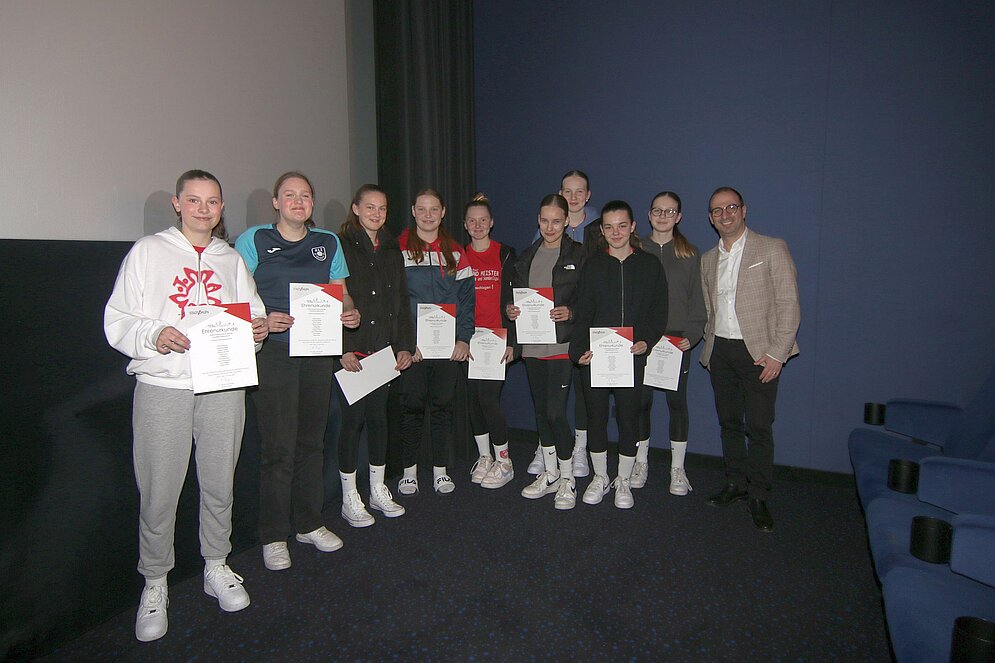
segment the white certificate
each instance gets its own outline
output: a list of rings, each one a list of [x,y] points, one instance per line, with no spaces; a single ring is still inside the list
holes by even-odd
[[[247,387],[258,384],[250,307],[248,303],[229,304],[192,306],[185,307],[184,317],[176,327],[190,339],[189,355],[194,394]]]
[[[557,343],[555,322],[549,317],[554,306],[553,288],[513,288],[514,305],[521,309],[520,316],[515,320],[517,340],[519,344],[553,344]]]
[[[678,390],[683,353],[676,345],[682,339],[675,337],[663,336],[649,354],[645,370],[643,384],[673,391]]]
[[[417,331],[416,344],[422,355],[422,359],[450,359],[455,348],[456,336],[456,304],[434,304],[418,303],[417,308]]]
[[[608,327],[593,327],[589,329],[592,357],[590,365],[592,387],[634,387],[634,362],[631,350],[633,343],[633,331],[631,327],[612,328]]]
[[[469,345],[470,355],[468,362],[468,376],[471,379],[504,381],[506,364],[502,362],[507,346],[507,330],[500,328],[493,329],[489,328],[477,327]]]
[[[334,374],[350,406],[378,388],[396,378],[400,373],[395,369],[397,361],[391,346],[387,347],[359,360],[362,368],[359,372],[351,372],[341,369]]]
[[[295,319],[290,329],[289,356],[325,356],[342,354],[342,338],[343,334],[341,321],[343,293],[342,284],[330,284],[290,283],[289,288],[290,309],[289,314]]]

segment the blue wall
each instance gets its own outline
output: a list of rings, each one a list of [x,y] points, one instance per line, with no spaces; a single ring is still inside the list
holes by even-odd
[[[675,2],[628,2],[505,0],[499,3],[476,0],[474,17],[478,186],[495,202],[495,237],[522,249],[534,235],[537,200],[558,188],[560,174],[574,167],[589,172],[595,203],[623,197],[634,205],[643,233],[649,198],[663,188],[680,192],[685,204],[682,232],[706,251],[717,241],[705,214],[708,193],[721,184],[742,190],[749,206],[748,226],[787,239],[797,264],[802,302],[801,355],[790,363],[781,380],[776,431],[778,464],[850,472],[845,436],[860,420],[863,403],[903,395],[965,403],[995,362],[995,267],[986,238],[995,216],[995,4],[826,0],[793,3]],[[691,375],[691,451],[721,454],[707,373],[697,365]],[[513,370],[504,400],[515,425],[534,428],[522,370]],[[657,396],[654,443],[665,443],[666,407]]]

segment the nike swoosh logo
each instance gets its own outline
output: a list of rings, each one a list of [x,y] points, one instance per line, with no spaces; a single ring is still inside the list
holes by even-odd
[[[267,253],[271,254],[281,250],[281,248],[279,247],[275,247],[273,248],[267,249]]]
[[[567,385],[561,385],[561,388],[568,388],[569,386],[569,384],[565,384]]]

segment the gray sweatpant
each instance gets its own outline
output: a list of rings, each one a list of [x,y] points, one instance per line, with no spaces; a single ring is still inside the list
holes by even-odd
[[[139,382],[136,387],[133,408],[133,459],[140,500],[139,572],[148,579],[162,578],[174,567],[174,533],[177,505],[188,467],[193,440],[200,496],[200,534],[201,554],[206,559],[225,558],[230,551],[234,472],[240,449],[244,423],[244,389],[195,395],[191,390],[165,388]]]

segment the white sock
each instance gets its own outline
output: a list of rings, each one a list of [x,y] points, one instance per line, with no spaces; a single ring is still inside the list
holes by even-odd
[[[205,574],[212,569],[216,567],[223,566],[226,564],[226,558],[205,559]],[[165,576],[162,584],[165,585]],[[147,581],[146,585],[150,586],[149,582]]]
[[[575,431],[575,442],[574,451],[582,450],[586,450],[587,446],[587,430],[579,429]]]
[[[555,447],[542,447],[544,466],[546,472],[553,477],[559,477],[559,472],[557,466],[557,460]]]
[[[370,482],[371,490],[374,486],[383,485],[385,474],[385,465],[374,466],[376,465],[369,465],[370,477]]]
[[[491,457],[490,448],[490,435],[486,433],[482,435],[473,435],[478,449],[479,456]]]
[[[339,471],[343,495],[357,491],[356,482],[356,472],[348,473],[349,474]]]
[[[417,479],[417,464],[409,467],[405,467],[403,471],[403,479]]]
[[[640,440],[637,444],[637,449],[636,458],[637,462],[646,464],[648,460],[649,439],[644,440]]]
[[[560,478],[564,478],[573,479],[572,470],[572,459],[564,460],[558,459]]]
[[[152,578],[146,577],[145,579],[146,587],[152,587],[156,586],[163,587],[167,587],[167,577],[168,576],[164,575],[156,578]],[[205,559],[205,563],[209,562]]]
[[[622,479],[629,479],[631,476],[632,470],[636,460],[635,456],[629,456],[619,455],[618,472],[618,477]]]
[[[502,462],[506,462],[510,463],[510,457],[508,449],[508,443],[500,445],[495,445],[494,447],[496,459]]]
[[[672,458],[671,463],[671,468],[683,468],[687,445],[687,441],[671,441]]]
[[[437,479],[441,476],[447,475],[447,466],[433,466],[433,479]]]
[[[607,468],[607,452],[590,452],[591,462],[595,475],[601,476],[607,479],[608,475]]]
[[[541,459],[543,452],[543,447],[541,439],[540,439],[537,445],[537,447],[535,451],[536,456],[540,457]]]

